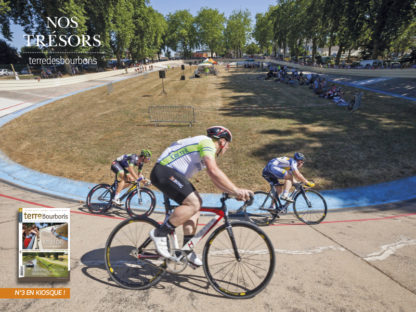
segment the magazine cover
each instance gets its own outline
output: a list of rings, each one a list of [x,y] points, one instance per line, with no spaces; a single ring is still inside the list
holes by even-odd
[[[70,234],[70,210],[67,208],[20,208],[18,228],[19,234],[19,271],[18,273],[19,281],[38,281],[69,280],[70,264]]]

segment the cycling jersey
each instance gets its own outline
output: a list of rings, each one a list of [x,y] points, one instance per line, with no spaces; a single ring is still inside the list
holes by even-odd
[[[138,166],[139,164],[139,156],[136,154],[124,154],[116,159],[117,163],[118,161],[122,167],[126,169],[130,166]]]
[[[211,138],[201,135],[202,136],[197,136],[180,140],[175,142],[164,151],[157,161],[157,162],[164,166],[170,167],[183,175],[187,178],[191,178],[195,174],[205,168],[203,157],[207,156],[215,158],[215,154],[216,150],[215,145]]]
[[[278,157],[280,158],[275,158],[269,161],[268,163],[263,170],[263,177],[267,177],[271,175],[279,179],[283,179],[286,174],[287,171],[292,172],[298,170],[297,166],[297,162],[295,159],[286,157]]]
[[[115,173],[117,174],[123,171],[127,174],[129,174],[128,169],[128,167],[135,166],[139,167],[138,168],[138,169],[140,173],[143,167],[143,162],[139,162],[139,156],[136,154],[125,154],[123,155],[122,155],[112,162],[111,170]]]

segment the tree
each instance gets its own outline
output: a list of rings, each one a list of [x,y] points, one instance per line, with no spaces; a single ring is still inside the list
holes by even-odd
[[[173,50],[177,51],[179,50],[183,52],[185,58],[191,56],[192,49],[196,47],[198,44],[195,26],[194,23],[194,18],[188,10],[180,10],[168,15],[167,18],[168,29],[166,39],[167,46]]]
[[[117,59],[117,63],[120,64],[121,60],[121,57],[125,55],[126,49],[130,46],[132,39],[134,35],[134,30],[133,15],[135,11],[134,8],[133,0],[118,0],[112,8],[110,8],[111,12],[111,17],[110,44]]]
[[[195,19],[196,31],[198,35],[198,40],[200,44],[208,46],[211,52],[211,56],[213,56],[215,52],[219,52],[223,45],[224,37],[223,33],[225,28],[224,24],[226,20],[225,16],[216,9],[203,8],[199,11],[197,16]]]
[[[230,50],[234,51],[234,55],[237,57],[241,57],[245,46],[250,37],[251,26],[250,12],[246,10],[247,11],[234,11],[228,18],[226,27],[224,33],[226,43],[226,47]]]
[[[248,44],[245,49],[246,53],[250,55],[254,55],[259,53],[260,52],[260,48],[259,47],[256,43],[252,42],[253,43]]]
[[[370,54],[372,59],[376,59],[384,51],[389,48],[389,44],[399,37],[399,31],[403,25],[408,24],[415,15],[416,11],[416,4],[414,0],[372,0],[369,7],[367,24],[369,29],[369,36],[365,46],[369,56]]]
[[[264,14],[264,15],[260,13],[256,14],[256,22],[255,27],[253,33],[253,37],[259,45],[260,52],[266,54],[271,54],[271,52],[273,41],[273,25],[272,21],[270,17],[270,11]]]
[[[163,43],[163,37],[166,31],[167,25],[166,21],[163,16],[151,7],[142,6],[136,8],[133,20],[134,22],[134,34],[130,49],[133,59],[138,60],[142,60],[148,57],[153,59],[154,55],[160,53]]]
[[[10,6],[9,2],[4,0],[0,0],[0,29],[2,34],[5,38],[9,40],[11,39],[10,22],[8,16],[9,13],[11,9]]]
[[[12,47],[5,41],[0,39],[0,56],[1,64],[13,64],[17,63],[20,59],[16,49]]]
[[[22,47],[20,53],[21,53],[22,63],[27,64],[29,64],[29,58],[46,58],[46,56],[42,50],[39,47],[35,46],[24,46],[26,47]]]

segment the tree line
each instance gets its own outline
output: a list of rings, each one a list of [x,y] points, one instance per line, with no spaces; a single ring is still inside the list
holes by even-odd
[[[103,60],[115,56],[118,62],[124,57],[128,56],[135,61],[139,61],[161,55],[163,51],[169,56],[171,50],[180,51],[185,58],[189,58],[195,49],[208,49],[213,54],[241,57],[244,52],[251,54],[259,53],[276,55],[281,51],[297,57],[308,53],[306,46],[310,46],[313,60],[319,47],[329,47],[330,55],[332,47],[339,46],[336,62],[338,63],[342,54],[360,48],[364,58],[376,58],[393,52],[402,53],[414,45],[416,33],[416,2],[412,0],[279,0],[263,14],[256,14],[253,29],[249,10],[237,10],[227,17],[217,9],[204,7],[194,16],[187,10],[179,10],[164,16],[151,7],[146,0],[0,0],[0,31],[7,40],[12,40],[11,22],[22,26],[26,34],[41,34],[55,40],[62,37],[68,39],[66,47],[55,46],[49,41],[44,48],[50,53],[76,53],[93,52]],[[74,18],[77,26],[59,27],[52,27],[49,18],[62,17]],[[73,41],[80,43],[80,37],[99,38],[99,45],[83,44],[73,45]]]
[[[363,59],[375,59],[379,57],[388,57],[391,53],[402,54],[409,49],[416,50],[416,2],[412,0],[279,0],[276,6],[271,6],[267,12],[256,15],[256,24],[253,35],[259,46],[261,52],[277,54],[280,49],[285,53],[290,50],[290,56],[308,55],[307,46],[311,47],[312,60],[316,56],[318,47],[328,47],[330,56],[332,47],[337,46],[339,47],[336,57],[336,63],[338,65],[342,54],[350,54],[352,50],[360,49]]]
[[[181,51],[185,58],[190,57],[195,49],[209,49],[212,53],[223,54],[228,50],[233,50],[237,55],[241,55],[250,36],[251,28],[250,12],[246,11],[236,11],[227,18],[216,9],[202,8],[195,17],[187,10],[179,10],[164,16],[151,7],[146,0],[70,0],[66,1],[58,0],[0,0],[0,29],[3,36],[9,41],[13,38],[10,27],[11,22],[22,26],[26,34],[33,34],[31,45],[36,45],[35,34],[42,34],[48,43],[55,43],[57,39],[68,38],[68,44],[64,47],[57,45],[46,44],[41,47],[25,47],[26,51],[36,52],[36,48],[52,53],[78,53],[92,52],[106,57],[115,56],[118,62],[124,57],[128,56],[135,61],[139,61],[161,55],[163,51],[169,56],[171,50]],[[57,27],[51,27],[51,19],[57,18],[62,17],[73,18],[76,22],[76,27],[64,25]],[[99,46],[85,45],[79,44],[75,46],[72,41],[80,41],[79,37],[99,38]]]

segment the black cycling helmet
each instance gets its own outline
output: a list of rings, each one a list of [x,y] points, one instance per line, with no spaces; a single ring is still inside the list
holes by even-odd
[[[305,161],[305,157],[303,153],[297,152],[295,152],[294,157],[295,160],[298,160]]]
[[[207,136],[210,137],[218,139],[223,138],[224,138],[229,142],[233,141],[232,140],[232,135],[230,131],[226,128],[222,126],[213,126],[207,129]]]

